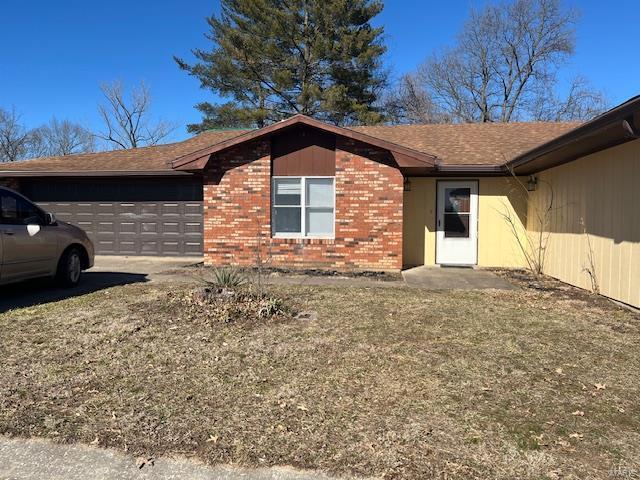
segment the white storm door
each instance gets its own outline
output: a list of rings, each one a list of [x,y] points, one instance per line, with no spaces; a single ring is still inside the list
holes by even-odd
[[[436,263],[446,265],[477,265],[477,223],[478,201],[478,181],[437,181],[437,206]]]

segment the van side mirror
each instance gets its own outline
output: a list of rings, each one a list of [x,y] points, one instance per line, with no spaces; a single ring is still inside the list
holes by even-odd
[[[45,225],[55,225],[57,221],[54,214],[49,212],[46,212],[45,215]]]

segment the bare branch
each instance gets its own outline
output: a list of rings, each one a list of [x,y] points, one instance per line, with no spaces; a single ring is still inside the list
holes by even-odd
[[[96,135],[117,149],[135,148],[158,144],[175,130],[175,125],[161,120],[153,122],[148,118],[150,114],[151,98],[148,87],[142,81],[127,97],[123,84],[119,81],[102,84],[100,88],[106,100],[106,104],[98,105],[98,112],[104,124],[104,130]]]
[[[31,133],[20,123],[20,117],[14,108],[7,110],[0,108],[0,162],[11,162],[22,159],[27,158],[32,138]]]
[[[552,184],[538,178],[538,186],[546,185],[546,192],[542,192],[539,188],[536,192],[530,192],[514,171],[509,170],[518,188],[526,198],[527,213],[524,225],[520,223],[519,219],[514,217],[511,210],[507,204],[503,202],[503,209],[497,211],[509,228],[531,272],[538,276],[543,274],[551,234],[550,227],[552,216],[556,210],[554,190]]]
[[[532,106],[531,113],[534,119],[540,121],[570,121],[574,120],[587,121],[601,113],[607,109],[608,103],[603,93],[593,89],[587,80],[580,76],[573,79],[569,87],[568,95],[562,99],[555,95],[549,94],[545,96],[541,95]]]
[[[583,268],[583,270],[589,277],[591,285],[591,292],[597,295],[600,294],[600,287],[596,265],[596,258],[590,235],[588,231],[586,223],[582,217],[580,220],[580,224],[583,230],[586,240],[587,253],[586,264]]]
[[[395,123],[420,124],[437,123],[445,123],[451,120],[449,117],[440,111],[428,92],[421,86],[418,78],[414,75],[407,74],[402,77],[396,89],[390,93],[384,101],[384,109],[387,113],[388,119]]]
[[[435,108],[457,122],[504,122],[541,119],[560,120],[584,119],[605,109],[605,103],[601,94],[588,88],[582,80],[573,84],[566,99],[561,99],[554,95],[558,82],[556,74],[573,53],[575,40],[574,25],[578,14],[573,10],[562,8],[560,0],[512,0],[507,3],[486,6],[480,11],[473,10],[454,46],[426,60],[413,76],[417,88],[435,104]]]
[[[80,125],[67,120],[59,120],[53,117],[48,124],[34,130],[34,136],[38,138],[38,142],[40,145],[39,152],[32,156],[62,156],[80,153],[91,152],[95,150],[95,139],[92,133]]]

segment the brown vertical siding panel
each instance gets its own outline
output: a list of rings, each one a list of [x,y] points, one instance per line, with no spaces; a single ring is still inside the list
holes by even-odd
[[[326,133],[306,126],[290,128],[272,139],[272,171],[274,176],[335,176],[335,135]]]

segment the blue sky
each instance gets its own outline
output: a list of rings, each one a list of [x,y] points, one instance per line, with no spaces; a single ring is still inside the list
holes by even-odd
[[[178,69],[172,58],[174,54],[191,60],[190,49],[197,47],[207,48],[205,17],[219,10],[218,0],[111,0],[107,1],[67,0],[2,0],[0,19],[0,43],[2,50],[0,73],[0,107],[15,106],[28,126],[36,126],[45,122],[53,115],[79,122],[95,130],[100,126],[95,107],[100,99],[99,82],[121,79],[130,86],[144,79],[152,90],[154,113],[179,125],[172,139],[187,137],[184,124],[200,119],[192,105],[203,100],[212,100],[212,94],[200,89],[197,81]],[[640,55],[637,48],[640,11],[636,0],[618,0],[611,2],[596,0],[583,0],[567,3],[579,8],[581,15],[577,30],[577,52],[564,74],[568,77],[582,73],[615,104],[640,93]],[[472,6],[482,6],[484,0],[449,0],[445,2],[420,0],[386,0],[385,10],[375,21],[385,27],[388,50],[386,61],[396,75],[411,71],[431,52],[452,42]]]

